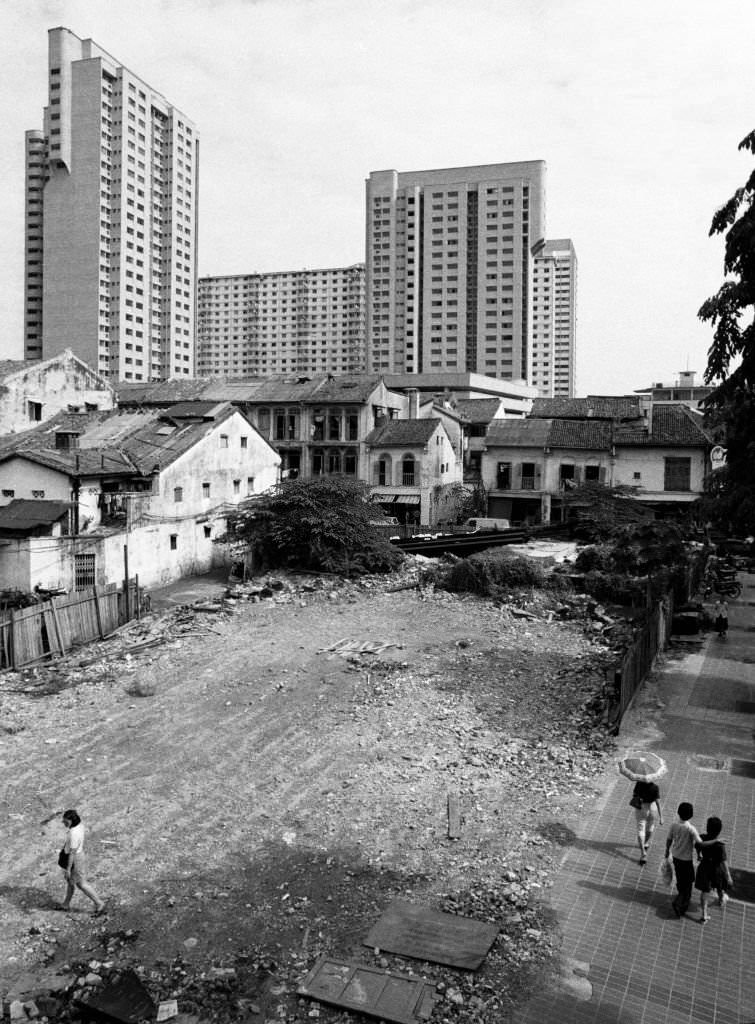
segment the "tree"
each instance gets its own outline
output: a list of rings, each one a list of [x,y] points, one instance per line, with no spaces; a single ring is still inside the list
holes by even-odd
[[[273,490],[259,497],[228,517],[228,533],[224,540],[245,543],[252,549],[255,565],[263,569],[285,566],[355,575],[367,572],[386,572],[396,567],[403,557],[369,522],[375,515],[375,506],[367,502],[368,488],[364,483],[344,477],[320,477],[310,480],[286,480]]]
[[[609,485],[596,481],[589,481],[563,492],[563,501],[567,516],[572,524],[572,532],[578,539],[591,542],[608,540],[617,536],[624,527],[644,522],[652,518],[652,513],[636,499],[638,488],[628,485]]]
[[[714,329],[705,376],[706,382],[717,385],[705,401],[706,424],[723,428],[727,456],[726,466],[712,475],[709,487],[709,500],[704,503],[717,523],[735,532],[755,533],[755,169],[745,184],[714,214],[709,235],[723,234],[725,238],[724,273],[728,276],[716,294],[704,302],[698,313],[700,319],[711,324]],[[755,130],[738,145],[755,155]]]

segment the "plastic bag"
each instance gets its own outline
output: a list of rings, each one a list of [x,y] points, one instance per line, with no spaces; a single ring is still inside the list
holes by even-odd
[[[673,864],[670,858],[665,858],[660,862],[659,869],[659,873],[664,884],[671,888],[673,884],[674,878]]]

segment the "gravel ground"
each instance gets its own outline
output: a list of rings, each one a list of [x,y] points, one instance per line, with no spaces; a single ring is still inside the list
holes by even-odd
[[[179,1010],[203,1020],[295,1021],[355,1019],[296,997],[296,985],[322,952],[423,976],[439,984],[434,1021],[500,1022],[557,955],[558,937],[547,909],[547,891],[574,818],[598,794],[612,743],[601,730],[605,669],[615,656],[582,602],[569,602],[571,619],[553,614],[564,601],[521,594],[502,604],[425,589],[399,589],[413,580],[411,570],[390,579],[345,583],[328,578],[286,577],[254,596],[205,613],[186,608],[148,618],[107,642],[89,647],[53,667],[0,675],[0,809],[6,822],[5,853],[0,871],[0,995],[45,969],[91,982],[77,985],[78,998],[125,964],[138,968],[155,999],[177,998]],[[502,930],[483,966],[474,975],[365,949],[361,939],[394,896],[497,923]],[[58,815],[74,805],[88,826],[92,881],[108,901],[108,916],[94,920],[81,893],[68,916],[52,909],[63,892],[56,857],[64,833]],[[448,839],[447,794],[458,795],[463,816],[459,840]],[[76,1006],[69,993],[44,1004],[51,1019],[69,1019]]]

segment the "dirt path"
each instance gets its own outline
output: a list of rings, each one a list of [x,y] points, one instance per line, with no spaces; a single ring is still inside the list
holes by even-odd
[[[182,955],[190,961],[218,963],[244,949],[266,949],[304,970],[323,949],[362,956],[361,939],[393,894],[430,899],[495,883],[511,868],[530,896],[547,887],[559,823],[591,795],[604,760],[600,744],[591,747],[582,707],[599,689],[602,648],[586,638],[579,622],[520,621],[485,601],[442,594],[366,592],[350,587],[327,593],[301,594],[289,604],[240,604],[230,617],[213,617],[205,632],[106,666],[102,677],[42,698],[12,692],[18,676],[0,680],[0,810],[6,823],[0,881],[0,990],[45,955],[56,964],[96,952],[113,932],[133,928],[141,933],[127,952],[145,964]],[[64,916],[50,909],[62,890],[55,858],[62,836],[59,813],[76,806],[89,828],[93,883],[111,900],[107,922],[92,921],[80,893],[76,915]],[[377,656],[345,656],[321,650],[343,639],[391,644]],[[464,817],[461,841],[447,840],[447,793],[460,793]]]

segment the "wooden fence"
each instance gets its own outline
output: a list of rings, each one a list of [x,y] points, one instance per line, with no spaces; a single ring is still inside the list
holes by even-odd
[[[649,613],[647,622],[624,654],[620,662],[611,669],[614,700],[609,711],[610,724],[618,731],[622,720],[637,691],[649,674],[658,654],[666,647],[671,630],[674,605],[673,593],[669,592],[655,604]]]
[[[0,669],[17,669],[63,655],[74,647],[109,636],[119,627],[140,614],[140,597],[138,580],[131,580],[127,590],[119,590],[117,583],[88,588],[38,604],[4,613],[0,617]]]

